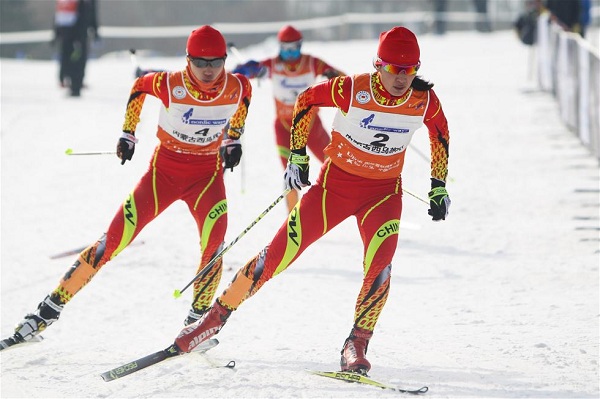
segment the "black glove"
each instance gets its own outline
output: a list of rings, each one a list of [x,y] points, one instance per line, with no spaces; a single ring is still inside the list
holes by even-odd
[[[435,221],[445,220],[448,215],[449,209],[451,202],[443,181],[431,178],[431,190],[428,194],[430,202],[430,208],[427,213],[432,216],[432,220]]]
[[[122,160],[121,165],[123,165],[127,160],[131,160],[133,156],[135,149],[135,145],[139,140],[132,134],[125,132],[119,139],[116,150],[117,156]]]
[[[305,148],[300,150],[292,150],[284,176],[284,184],[287,189],[297,189],[299,190],[303,187],[310,186],[311,184],[309,180],[309,157],[306,153]]]
[[[220,148],[220,153],[223,163],[224,169],[231,169],[233,172],[233,168],[239,164],[242,156],[242,146],[239,139],[235,140],[229,139],[224,139]]]

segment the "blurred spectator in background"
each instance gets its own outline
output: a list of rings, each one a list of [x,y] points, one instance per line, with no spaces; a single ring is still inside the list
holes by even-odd
[[[525,3],[525,11],[519,15],[518,19],[515,21],[514,26],[519,39],[523,44],[531,46],[536,43],[537,27],[537,20],[543,8],[540,0],[527,0]]]
[[[435,34],[441,35],[446,32],[446,18],[447,4],[447,0],[434,0],[434,25],[433,29]]]
[[[89,34],[95,41],[99,40],[96,0],[56,0],[56,8],[54,20],[54,38],[52,42],[59,46],[60,67],[59,72],[59,80],[61,87],[70,87],[70,96],[79,97],[83,82],[88,54]]]
[[[551,14],[551,20],[559,24],[564,30],[581,34],[581,27],[580,23],[581,19],[581,0],[547,0],[546,7]]]
[[[473,2],[477,13],[478,19],[476,22],[476,29],[480,32],[491,32],[491,26],[490,22],[488,18],[488,0],[474,0]]]
[[[276,118],[274,124],[276,143],[283,168],[287,166],[290,150],[290,132],[294,107],[298,94],[313,84],[318,76],[324,76],[327,80],[344,74],[317,57],[302,53],[301,49],[303,37],[301,32],[288,24],[280,29],[277,36],[280,47],[278,56],[258,61],[251,60],[236,67],[232,72],[242,74],[250,78],[259,78],[266,76],[271,79],[276,110]],[[324,156],[323,151],[331,139],[324,127],[318,115],[316,115],[312,122],[308,144],[308,148],[320,162],[324,163]],[[298,201],[299,196],[297,190],[292,190],[286,198],[288,207],[290,211]]]
[[[449,4],[448,0],[433,0],[434,15],[433,30],[435,34],[441,35],[445,33],[447,29],[447,23],[448,17],[447,13]],[[491,32],[491,24],[488,17],[488,0],[472,0],[477,14],[477,19],[475,25],[478,32]]]
[[[581,0],[580,21],[580,32],[579,32],[582,37],[585,37],[586,31],[591,21],[591,0]]]

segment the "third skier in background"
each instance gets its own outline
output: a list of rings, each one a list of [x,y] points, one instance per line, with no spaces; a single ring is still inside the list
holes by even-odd
[[[280,29],[277,36],[280,48],[277,56],[258,61],[251,60],[242,65],[238,65],[232,72],[243,74],[250,78],[261,78],[265,76],[271,79],[276,115],[274,123],[275,138],[278,151],[284,169],[290,155],[290,133],[295,102],[298,95],[314,83],[320,75],[328,79],[344,74],[319,58],[301,52],[303,36],[300,32],[292,26],[288,25]],[[307,145],[312,154],[322,163],[325,159],[324,150],[330,140],[330,136],[325,129],[318,114],[314,115],[310,129],[310,136]],[[298,201],[298,191],[292,190],[286,198],[289,212]]]

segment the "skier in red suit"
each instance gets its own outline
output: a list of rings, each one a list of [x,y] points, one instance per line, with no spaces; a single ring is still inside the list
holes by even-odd
[[[200,321],[182,330],[174,342],[181,352],[187,352],[219,332],[230,316],[243,302],[258,291],[268,280],[287,269],[305,249],[351,215],[356,218],[364,250],[363,283],[355,304],[354,323],[341,351],[341,370],[366,374],[372,366],[366,357],[368,344],[387,299],[391,285],[392,260],[397,246],[402,206],[402,184],[401,175],[406,152],[412,137],[423,124],[427,127],[431,146],[431,184],[429,213],[434,221],[446,220],[451,202],[444,184],[448,173],[449,129],[440,102],[430,83],[417,76],[420,65],[420,49],[415,35],[406,28],[396,27],[381,34],[373,72],[349,76],[340,76],[313,86],[300,94],[295,105],[290,146],[291,153],[284,177],[286,186],[299,189],[309,186],[309,157],[305,153],[311,125],[319,107],[336,107],[338,111],[333,123],[331,141],[325,150],[326,160],[316,181],[291,212],[270,243],[239,270],[228,287]]]
[[[333,67],[321,59],[301,52],[303,36],[299,30],[288,24],[280,29],[277,36],[280,48],[277,56],[258,61],[251,60],[242,65],[238,65],[232,72],[241,73],[250,78],[261,78],[265,76],[271,80],[276,114],[274,123],[275,139],[278,151],[284,169],[285,168],[290,154],[290,134],[295,101],[299,93],[311,86],[321,76],[329,79],[344,74],[339,70]],[[325,129],[317,113],[313,117],[307,147],[321,163],[325,160],[324,150],[330,140],[330,136]],[[298,201],[298,191],[292,190],[286,198],[289,212]]]
[[[252,92],[249,80],[244,75],[227,73],[225,69],[227,47],[224,37],[214,28],[205,25],[193,31],[187,41],[187,66],[181,71],[148,73],[134,82],[128,101],[122,135],[117,143],[117,155],[123,164],[132,159],[138,139],[135,134],[146,95],[157,97],[162,102],[157,129],[158,143],[147,171],[116,213],[106,232],[99,240],[83,250],[56,287],[38,306],[36,311],[25,316],[10,339],[17,343],[31,340],[58,319],[64,307],[96,274],[103,266],[130,245],[143,228],[177,200],[184,200],[197,226],[200,239],[201,259],[197,270],[204,268],[222,247],[227,226],[227,201],[222,169],[237,167],[242,155],[240,139],[243,132]],[[222,258],[203,277],[195,282],[193,302],[185,323],[189,324],[199,319],[211,304],[222,274]]]

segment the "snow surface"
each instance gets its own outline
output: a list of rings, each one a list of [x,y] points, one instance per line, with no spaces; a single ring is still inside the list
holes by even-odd
[[[463,33],[422,37],[422,76],[433,81],[450,123],[451,137],[449,193],[453,201],[448,221],[433,224],[424,203],[406,194],[392,289],[369,349],[372,377],[404,387],[429,386],[428,398],[598,398],[599,343],[599,170],[597,161],[561,123],[551,95],[537,91],[529,72],[529,49],[521,45],[511,31],[487,34]],[[44,342],[1,352],[1,397],[44,398],[173,398],[177,397],[228,398],[377,398],[398,397],[398,393],[311,376],[304,369],[337,369],[341,347],[352,325],[354,303],[361,283],[361,244],[353,217],[309,248],[293,266],[270,282],[234,314],[218,337],[222,343],[205,356],[195,354],[177,358],[108,384],[99,377],[101,372],[168,346],[179,332],[191,298],[189,290],[177,301],[171,294],[194,277],[199,253],[195,226],[183,203],[177,202],[149,226],[136,239],[145,243],[126,249],[68,304],[60,319],[44,333]],[[57,85],[56,62],[2,60],[1,184],[1,332],[3,337],[55,287],[76,256],[50,261],[51,255],[95,241],[107,227],[113,215],[147,167],[154,146],[158,101],[148,96],[137,133],[140,139],[133,161],[122,167],[115,156],[65,156],[67,147],[77,151],[112,151],[121,132],[125,105],[133,79],[133,68],[126,54],[90,61],[82,99],[69,98]],[[226,240],[228,244],[282,192],[282,174],[272,134],[273,107],[269,81],[257,83],[246,128],[243,165],[227,176],[230,226]],[[282,202],[227,253],[221,288],[225,288],[236,270],[269,241],[286,216]],[[305,43],[305,50],[350,73],[370,71],[376,40],[342,43]],[[403,176],[406,189],[425,199],[429,183],[429,164],[419,155],[429,150],[425,129],[415,135]],[[183,58],[141,58],[143,67],[177,69],[184,65]],[[273,54],[274,49],[267,45],[242,50],[244,55],[256,58]],[[236,360],[235,371],[214,367]],[[322,116],[329,127],[333,113],[322,109]],[[319,165],[310,170],[314,181]]]

